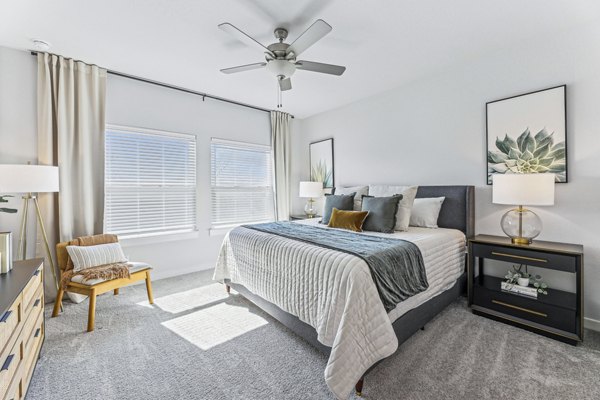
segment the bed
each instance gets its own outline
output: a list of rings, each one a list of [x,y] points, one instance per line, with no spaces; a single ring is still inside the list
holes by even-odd
[[[411,228],[406,232],[387,234],[369,232],[364,235],[393,237],[414,243],[421,251],[429,284],[427,289],[406,299],[390,310],[384,309],[365,260],[353,255],[326,248],[313,246],[304,242],[242,227],[235,229],[225,238],[213,278],[233,288],[329,357],[324,380],[337,398],[346,398],[354,387],[359,395],[362,389],[364,375],[380,361],[396,352],[398,346],[412,335],[464,292],[466,279],[464,271],[466,239],[474,235],[474,188],[470,186],[420,186],[416,198],[445,197],[438,220],[439,229]],[[244,246],[254,249],[248,253],[238,250]],[[296,223],[313,224],[317,222],[308,220]],[[321,226],[316,229],[331,229]]]

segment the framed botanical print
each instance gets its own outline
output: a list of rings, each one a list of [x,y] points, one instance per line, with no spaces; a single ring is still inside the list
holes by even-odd
[[[333,146],[333,138],[331,138],[311,143],[310,143],[309,148],[310,176],[310,180],[314,182],[323,182],[323,188],[334,188],[334,169]]]
[[[558,183],[564,183],[568,182],[567,166],[566,85],[550,88],[494,101],[486,103],[487,163],[487,183],[491,184],[493,174],[528,173],[554,173]]]

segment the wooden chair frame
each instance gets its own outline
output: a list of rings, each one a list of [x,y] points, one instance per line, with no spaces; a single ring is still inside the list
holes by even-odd
[[[148,298],[150,304],[154,304],[150,273],[150,269],[147,269],[131,273],[130,278],[122,278],[105,281],[92,285],[87,285],[75,282],[70,282],[64,290],[61,286],[59,289],[53,310],[52,317],[58,316],[60,309],[64,292],[70,292],[85,295],[89,297],[89,303],[87,331],[93,332],[95,325],[96,296],[112,290],[118,296],[120,288],[141,280],[145,280]]]
[[[115,296],[119,294],[119,289],[141,280],[145,280],[148,299],[150,304],[154,303],[150,274],[151,268],[146,268],[131,273],[129,278],[122,278],[103,281],[92,285],[88,285],[71,281],[65,288],[59,287],[53,310],[52,317],[57,317],[62,307],[62,299],[65,292],[70,292],[88,296],[89,300],[89,305],[87,331],[90,332],[94,330],[95,322],[96,296],[112,290]],[[61,279],[68,261],[68,256],[66,248],[68,242],[58,243],[56,248],[57,252],[58,263],[61,270]],[[119,240],[113,235],[115,241]]]

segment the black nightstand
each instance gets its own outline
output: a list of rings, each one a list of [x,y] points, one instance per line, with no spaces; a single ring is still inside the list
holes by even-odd
[[[321,216],[319,215],[313,216],[315,217],[310,218],[304,214],[299,214],[301,215],[290,215],[290,220],[296,220],[315,219],[321,219]]]
[[[473,313],[513,325],[574,345],[583,340],[583,245],[569,244],[541,241],[535,241],[529,245],[512,244],[509,238],[489,235],[479,235],[469,240],[468,273],[468,300]],[[537,299],[501,290],[501,283],[504,279],[485,274],[484,259],[503,261],[570,273],[574,275],[576,286],[575,293],[558,290],[549,287],[547,296],[539,293]]]

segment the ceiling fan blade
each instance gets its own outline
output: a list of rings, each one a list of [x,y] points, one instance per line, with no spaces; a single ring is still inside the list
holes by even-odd
[[[259,62],[261,63],[256,63],[244,65],[233,67],[222,69],[220,70],[222,73],[229,74],[247,71],[250,70],[262,68],[262,67],[266,66],[267,62]]]
[[[292,43],[289,47],[287,51],[288,53],[293,51],[297,55],[299,55],[318,41],[331,31],[332,27],[324,21],[320,19],[318,19]]]
[[[328,74],[340,76],[346,71],[346,67],[342,66],[321,63],[301,60],[296,62],[295,66],[298,69]]]
[[[266,52],[274,56],[272,52],[266,47],[255,39],[250,36],[230,23],[226,22],[218,25],[217,27],[233,36],[241,42],[247,45],[254,47],[260,47],[261,51]]]
[[[283,91],[291,90],[292,88],[291,79],[289,78],[285,78],[287,79],[280,79],[279,82],[280,90]]]

